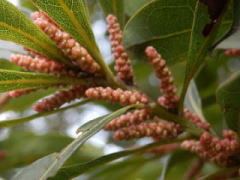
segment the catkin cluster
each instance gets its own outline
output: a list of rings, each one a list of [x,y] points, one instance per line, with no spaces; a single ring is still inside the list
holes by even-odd
[[[140,109],[136,109],[112,120],[104,129],[108,131],[114,131],[113,136],[114,140],[129,140],[139,138],[150,137],[156,141],[172,138],[176,137],[184,131],[183,127],[176,122],[168,122],[163,120],[156,116],[151,109],[150,103],[161,106],[171,113],[177,113],[177,108],[179,99],[173,77],[170,70],[167,66],[166,60],[160,55],[154,47],[150,46],[146,47],[145,53],[148,58],[148,62],[152,65],[155,74],[160,81],[160,87],[161,96],[155,101],[151,99],[145,94],[141,92],[135,87],[133,69],[132,70],[130,59],[123,44],[123,35],[116,16],[110,14],[107,18],[109,37],[112,48],[112,53],[115,60],[115,65],[114,69],[116,72],[116,83],[113,88],[105,76],[103,70],[84,46],[78,42],[67,32],[66,32],[43,11],[39,11],[32,14],[32,18],[34,22],[57,46],[65,57],[75,67],[70,67],[60,62],[58,62],[30,49],[25,48],[27,55],[15,54],[11,55],[11,62],[21,67],[25,70],[48,74],[60,77],[83,78],[82,73],[96,80],[101,78],[107,81],[103,84],[83,85],[73,85],[68,89],[59,91],[51,96],[36,103],[33,107],[34,110],[40,112],[55,110],[65,104],[80,98],[88,98],[94,100],[100,100],[119,104],[123,106],[135,104],[143,104],[144,108]],[[223,139],[213,137],[209,132],[211,126],[186,108],[183,113],[183,118],[187,119],[205,131],[198,140],[186,140],[180,144],[182,148],[199,154],[203,158],[224,166],[235,163],[230,158],[240,151],[240,147],[237,135],[231,131],[223,131]],[[33,88],[31,89],[15,90],[8,93],[2,101],[7,101],[10,97],[15,98],[37,91],[40,88]],[[175,143],[153,149],[152,152],[159,152],[172,151],[179,148],[179,144]],[[240,50],[227,50],[224,54],[231,55],[240,55]]]
[[[224,139],[216,138],[218,137],[213,137],[210,133],[206,132],[201,135],[200,140],[196,141],[197,140],[188,140],[184,141],[181,145],[182,148],[196,153],[200,155],[203,159],[213,162],[222,166],[226,166],[234,164],[234,162],[231,158],[231,156],[235,155],[240,150],[240,146],[238,138],[235,132],[228,130],[224,130],[222,134],[223,138]]]

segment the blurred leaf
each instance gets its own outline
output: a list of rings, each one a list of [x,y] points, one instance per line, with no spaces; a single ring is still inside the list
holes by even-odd
[[[22,170],[20,169],[18,173],[11,179],[14,180],[18,180],[34,179],[34,177],[39,177],[44,173],[46,169],[44,168],[50,166],[52,162],[56,159],[58,154],[57,153],[53,153],[43,158],[38,160],[35,162],[30,165],[32,166],[28,166],[22,169]],[[37,169],[37,171],[32,171],[32,169]]]
[[[187,108],[192,112],[196,114],[203,120],[205,120],[202,110],[202,105],[200,96],[196,85],[194,81],[192,80],[188,88],[187,94],[186,92],[185,102],[184,102]]]
[[[239,109],[240,105],[240,85],[239,87],[240,81],[240,72],[236,72],[238,73],[235,73],[226,81],[220,85],[217,91],[217,101],[220,105],[222,110],[223,111],[226,122],[229,127],[230,128],[240,133],[240,113]]]
[[[19,71],[22,69],[20,67],[16,65],[5,59],[0,59],[0,69],[4,69],[13,70]]]
[[[124,0],[125,12],[127,15],[131,17],[131,16],[146,4],[149,2],[153,1],[151,0],[134,0],[128,1],[130,0]]]
[[[164,140],[157,142],[152,143],[147,145],[132,149],[122,151],[106,155],[85,163],[80,163],[75,165],[64,167],[60,170],[56,176],[50,179],[57,180],[62,180],[72,178],[80,175],[90,170],[95,169],[105,164],[117,159],[139,152],[144,151],[153,147],[156,147],[162,145],[171,143],[175,143],[180,142],[189,137],[181,137],[174,140],[170,139],[171,140]]]
[[[218,44],[217,48],[224,49],[236,48],[240,48],[240,43],[239,45],[240,37],[240,1],[238,0],[233,0],[234,4],[234,22],[231,33],[227,34],[229,35],[219,44]]]
[[[115,14],[113,15],[117,16],[118,20],[122,27],[124,24],[124,0],[98,0],[100,4],[103,9],[106,16],[110,14]]]
[[[120,180],[124,179],[125,180],[133,180],[138,179],[138,172],[145,164],[154,159],[156,158],[154,157],[146,158],[142,156],[135,156],[122,161],[113,163],[101,168],[97,169],[95,172],[91,173],[90,177],[86,179],[90,180],[93,179],[104,180],[109,179]]]
[[[81,84],[81,83],[85,84],[84,80],[71,78],[65,77],[59,77],[43,74],[36,73],[24,72],[8,70],[1,70],[0,68],[0,92],[5,92],[18,89],[35,88],[39,88],[51,86],[61,84]],[[86,84],[90,82],[86,80]]]
[[[1,174],[7,171],[11,168],[19,168],[31,163],[39,158],[49,154],[61,150],[74,139],[64,135],[53,133],[42,135],[37,135],[31,132],[20,130],[19,132],[15,129],[10,132],[10,136],[5,140],[0,142],[0,150],[6,153],[6,157],[0,160],[0,170]],[[69,159],[68,164],[75,163],[79,161],[88,161],[101,155],[102,155],[102,150],[86,143],[81,149],[74,154],[72,158]],[[23,144],[24,141],[24,146]]]
[[[53,161],[47,165],[49,166],[45,166],[45,171],[40,174],[32,176],[31,175],[32,180],[45,180],[50,177],[54,176],[57,172],[62,166],[69,157],[84,143],[91,137],[101,130],[103,127],[113,119],[119,116],[129,110],[133,108],[141,107],[141,105],[130,105],[116,111],[106,116],[94,124],[93,125],[91,129],[84,129],[84,131],[81,131],[79,137],[77,138],[59,153],[58,153],[56,158],[52,160]],[[23,171],[23,173],[18,176],[16,176],[16,178],[25,177],[29,177],[29,171]],[[39,167],[36,166],[31,168],[31,173],[38,170]],[[25,180],[24,178],[21,180]],[[17,179],[20,180],[22,179]]]
[[[168,167],[165,177],[166,180],[186,179],[184,177],[185,173],[189,168],[189,166],[193,160],[194,159],[194,155],[186,151],[182,151],[181,150],[174,152],[169,160],[168,165]]]
[[[22,123],[28,122],[37,118],[41,117],[45,117],[49,115],[54,114],[58,112],[61,112],[69,109],[72,108],[82,105],[83,105],[88,102],[89,102],[88,98],[87,100],[84,100],[72,105],[67,106],[63,108],[55,109],[57,110],[50,111],[39,113],[26,117],[17,119],[9,120],[0,121],[0,128],[12,126]]]
[[[236,172],[236,170],[239,168],[237,167],[234,167],[230,168],[222,168],[219,170],[209,174],[198,179],[201,180],[209,180],[218,179],[224,177],[224,175],[228,174],[228,173],[230,174]]]
[[[171,156],[171,154],[166,156],[162,159],[163,163],[163,166],[161,176],[159,180],[165,180],[165,178],[167,174],[169,164],[170,164],[172,154]]]
[[[84,0],[73,1],[71,0],[32,0],[36,6],[43,10],[44,11],[58,24],[66,31],[72,35],[81,45],[83,45],[96,60],[97,61],[101,59],[103,59],[102,58],[97,45],[95,41],[93,33],[90,24],[89,16],[87,8],[85,4]]]
[[[21,6],[26,8],[32,11],[37,11],[38,10],[36,6],[33,4],[31,0],[20,0],[20,4]]]
[[[0,15],[0,39],[1,39],[14,42],[29,48],[41,53],[55,60],[56,60],[62,61],[66,63],[68,62],[64,60],[61,52],[51,40],[29,19],[26,16],[10,3],[5,0],[0,0],[0,12],[2,12]]]
[[[90,130],[93,125],[94,127],[94,123],[95,124],[99,121],[107,116],[108,115],[103,115],[105,116],[102,116],[93,120],[91,120],[86,123],[79,128],[78,128],[76,132],[78,135],[78,133]]]

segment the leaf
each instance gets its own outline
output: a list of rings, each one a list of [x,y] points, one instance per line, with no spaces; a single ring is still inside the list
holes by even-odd
[[[91,137],[101,130],[103,127],[113,119],[119,116],[129,110],[133,108],[138,108],[143,106],[141,105],[130,105],[116,111],[108,115],[100,120],[94,124],[93,124],[91,129],[84,129],[84,131],[81,131],[79,137],[76,139],[59,153],[57,155],[55,159],[52,159],[51,163],[48,164],[48,166],[45,166],[45,171],[40,174],[37,174],[39,175],[30,177],[34,180],[33,178],[40,180],[45,180],[50,177],[54,176],[57,172],[62,166],[69,157],[84,143]],[[34,169],[32,169],[31,173],[35,171],[38,171],[38,168]],[[24,173],[24,177],[28,176],[28,172]],[[20,180],[22,179],[17,179]]]
[[[0,69],[4,69],[13,70],[19,71],[22,69],[20,67],[16,65],[5,59],[0,59]]]
[[[189,83],[201,66],[206,58],[205,57],[212,46],[216,38],[217,33],[220,26],[225,13],[229,8],[229,1],[222,2],[220,9],[216,9],[220,7],[217,2],[213,2],[207,1],[203,3],[199,0],[195,5],[194,12],[194,16],[191,30],[191,34],[189,44],[188,58],[187,62],[185,78],[179,104],[180,109],[182,109],[183,103]],[[206,4],[208,7],[208,14],[206,11]],[[209,23],[209,17],[210,16],[211,20]]]
[[[124,0],[125,12],[127,15],[131,17],[134,14],[142,7],[149,2],[153,1],[151,0],[134,0],[128,1],[130,0]]]
[[[23,89],[30,88],[39,88],[57,85],[62,84],[84,84],[85,82],[84,80],[71,78],[65,77],[58,77],[44,74],[40,74],[27,72],[23,72],[8,70],[1,70],[0,68],[0,92],[5,92],[13,90]],[[86,83],[88,83],[87,81],[86,79]]]
[[[103,115],[105,116],[102,116],[93,120],[91,120],[86,123],[79,128],[78,128],[76,132],[77,134],[81,132],[90,130],[92,126],[102,119],[108,115]]]
[[[188,88],[187,94],[186,92],[185,102],[184,102],[187,108],[192,112],[196,114],[203,120],[205,120],[202,110],[202,105],[200,96],[196,85],[194,81],[192,80]]]
[[[12,126],[22,123],[28,122],[37,118],[41,117],[45,117],[49,115],[54,114],[58,112],[61,112],[69,109],[72,108],[82,105],[90,101],[91,100],[86,99],[86,100],[81,101],[72,105],[66,106],[68,107],[61,108],[51,111],[44,112],[35,114],[27,117],[16,119],[11,120],[7,120],[3,121],[5,120],[0,121],[0,128]]]
[[[89,17],[87,9],[84,0],[79,0],[75,1],[71,0],[32,0],[37,7],[38,7],[44,11],[58,24],[66,31],[72,35],[78,42],[86,48],[89,52],[97,61],[102,58],[95,40],[94,37],[93,33],[91,29]]]
[[[116,180],[120,180],[124,179],[129,180],[141,179],[139,178],[138,177],[139,172],[144,166],[144,165],[151,161],[156,160],[156,157],[146,157],[139,155],[140,156],[131,157],[127,159],[123,160],[119,162],[115,162],[95,170],[94,172],[91,172],[90,177],[86,179],[89,180],[96,179],[101,180],[112,179]]]
[[[228,126],[232,129],[238,132],[239,134],[240,126],[240,85],[239,87],[240,81],[240,72],[236,72],[238,73],[235,73],[228,79],[223,83],[221,84],[217,90],[216,97],[217,95],[217,101],[221,108],[224,114],[224,117]]]
[[[28,131],[22,129],[19,131],[15,129],[14,131],[10,131],[7,138],[0,142],[0,146],[1,152],[5,152],[6,158],[1,158],[0,169],[0,173],[3,174],[10,169],[22,167],[26,166],[32,163],[38,159],[51,153],[56,152],[62,149],[67,145],[73,141],[74,139],[68,136],[56,132],[52,132],[42,135],[36,135],[35,133]],[[102,149],[89,144],[84,144],[82,148],[75,153],[68,161],[67,165],[76,163],[80,161],[84,162],[89,161],[102,155],[103,154]],[[23,139],[24,141],[24,149],[23,146]],[[10,179],[9,177],[5,178]],[[19,170],[21,169],[16,169]]]
[[[16,174],[12,179],[13,180],[25,180],[29,179],[34,180],[38,180],[37,177],[39,177],[45,172],[47,167],[51,165],[54,160],[56,159],[58,154],[57,153],[53,153],[49,155],[44,157],[44,158],[38,160],[29,166],[26,167],[22,169],[17,173]],[[37,169],[37,171],[33,171],[33,169]]]
[[[54,178],[52,178],[50,179],[56,180],[60,180],[69,179],[78,176],[87,172],[90,170],[95,169],[105,164],[117,159],[136,153],[147,150],[147,149],[158,146],[171,143],[175,143],[183,141],[184,139],[188,139],[190,137],[186,137],[182,136],[184,137],[180,137],[173,140],[164,140],[145,145],[144,146],[128,150],[126,150],[110,154],[106,155],[85,163],[80,163],[75,165],[64,167],[60,170]]]
[[[32,11],[37,11],[38,10],[31,1],[32,0],[21,0],[20,3],[21,6],[28,9]]]
[[[188,152],[180,150],[177,151],[172,153],[170,157],[167,160],[165,164],[166,169],[164,173],[164,176],[161,177],[163,177],[162,180],[170,180],[181,179],[185,179],[183,171],[184,172],[185,172],[189,169],[189,165],[190,165],[194,157],[193,155]]]
[[[103,9],[106,16],[110,14],[115,14],[113,15],[117,16],[118,20],[122,27],[123,27],[124,23],[124,0],[98,0],[100,4]]]
[[[64,60],[61,52],[51,40],[29,19],[26,16],[10,3],[5,0],[0,0],[0,12],[2,12],[0,15],[0,39],[6,40],[8,41],[12,41],[25,47],[27,47],[40,53],[45,55],[55,60],[58,60],[63,62],[68,63],[68,62]]]
[[[229,33],[227,37],[220,42],[217,47],[218,48],[223,49],[240,48],[239,42],[240,40],[240,2],[238,0],[234,0],[234,23],[232,27],[231,33]]]
[[[172,154],[171,156],[171,154],[166,156],[162,159],[164,165],[163,166],[163,167],[160,179],[158,180],[165,180],[166,175],[168,170],[169,163],[171,159]]]

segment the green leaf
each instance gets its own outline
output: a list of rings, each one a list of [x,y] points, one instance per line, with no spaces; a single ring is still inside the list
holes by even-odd
[[[200,96],[196,85],[194,81],[192,80],[188,88],[188,90],[186,94],[185,101],[186,102],[184,102],[187,108],[192,112],[196,114],[203,120],[205,120],[205,118],[202,111],[202,105]]]
[[[57,152],[73,141],[74,139],[60,133],[54,132],[49,133],[42,135],[37,135],[33,132],[22,130],[24,129],[18,130],[15,128],[14,130],[10,130],[7,138],[0,142],[0,148],[2,152],[6,152],[7,158],[1,159],[0,167],[0,171],[1,175],[10,169],[17,168],[21,168],[28,165],[32,163],[38,159],[52,153]],[[89,144],[84,144],[81,149],[76,152],[67,162],[68,165],[76,163],[80,161],[84,162],[89,161],[102,155],[102,149]],[[24,142],[24,149],[23,146],[23,140]],[[5,177],[9,180],[10,178]]]
[[[128,1],[130,0],[124,0],[125,12],[127,15],[131,17],[134,13],[135,13],[142,7],[149,2],[153,1],[151,0],[134,0]]]
[[[64,167],[62,168],[54,178],[51,179],[56,180],[60,180],[69,179],[80,175],[89,171],[90,170],[95,169],[105,164],[117,159],[136,153],[147,150],[147,149],[158,146],[171,143],[175,143],[180,142],[185,139],[190,138],[186,136],[187,137],[182,136],[184,137],[180,137],[173,140],[164,140],[157,142],[152,143],[144,146],[128,150],[126,150],[110,154],[106,155],[85,163],[80,163],[75,165]]]
[[[51,86],[61,84],[83,84],[91,82],[86,80],[86,81],[79,79],[70,78],[66,77],[58,77],[44,74],[40,74],[27,72],[23,72],[7,70],[1,70],[0,68],[0,92],[5,92],[13,90],[31,88],[39,88]]]
[[[189,44],[188,57],[186,68],[185,80],[184,82],[179,105],[181,110],[186,93],[187,89],[191,80],[198,71],[200,67],[203,63],[206,58],[205,57],[213,45],[214,41],[218,38],[219,34],[217,34],[221,27],[222,20],[224,19],[224,15],[228,10],[232,11],[229,5],[230,0],[222,4],[222,10],[219,11],[218,14],[214,14],[214,18],[211,17],[212,13],[216,13],[214,8],[218,8],[217,2],[213,3],[213,5],[208,4],[208,12],[206,5],[199,1],[195,3],[193,22],[192,24],[191,33]],[[209,22],[209,15],[212,19]]]
[[[91,137],[101,130],[103,127],[113,119],[119,116],[129,110],[133,108],[138,108],[143,106],[141,105],[130,105],[116,111],[110,114],[99,120],[99,121],[92,125],[91,129],[84,129],[84,130],[80,132],[79,137],[76,139],[59,153],[57,154],[56,158],[52,159],[51,163],[48,164],[48,166],[45,166],[45,171],[40,174],[30,177],[34,180],[34,179],[39,180],[45,180],[50,177],[54,176],[57,172],[62,166],[69,157],[84,143]],[[28,171],[24,171],[25,173],[21,175],[24,177],[28,177]],[[38,171],[38,168],[34,168],[30,173],[35,172],[33,171]],[[22,179],[17,179],[20,180]]]
[[[197,6],[200,1],[193,0],[181,0],[183,1],[174,0],[170,1],[164,0],[151,1],[153,2],[148,3],[144,6],[131,17],[126,26],[124,32],[124,42],[127,47],[134,50],[135,49],[139,54],[139,50],[143,50],[146,46],[151,45],[155,46],[167,61],[171,63],[175,63],[179,61],[186,60],[188,55],[188,51],[190,51],[194,48],[190,46],[190,40],[191,34],[194,34],[194,39],[197,39],[202,36],[203,27],[211,20],[208,18],[207,7],[202,4],[201,9]],[[218,38],[222,37],[228,32],[231,27],[232,23],[232,10],[230,6],[228,12],[221,26],[218,36]],[[200,21],[196,21],[201,25],[197,26],[199,27],[200,34],[196,34],[196,32],[193,32],[193,26],[197,15],[203,15],[200,17],[205,18]]]
[[[146,157],[139,155],[140,156],[131,157],[127,159],[123,160],[119,162],[115,162],[113,163],[100,168],[93,172],[91,172],[90,177],[86,179],[89,180],[93,179],[104,180],[109,179],[120,180],[124,179],[127,180],[132,180],[141,179],[139,178],[138,177],[139,172],[143,167],[144,165],[151,161],[156,160],[156,157]]]
[[[53,153],[40,159],[35,162],[29,166],[26,167],[22,169],[17,173],[16,174],[12,179],[13,180],[25,180],[29,179],[34,180],[38,180],[37,176],[38,177],[39,177],[46,171],[46,167],[49,167],[56,158],[57,158],[58,154],[57,153]],[[37,171],[33,171],[33,169],[37,169]]]
[[[106,16],[110,14],[115,14],[113,15],[117,16],[118,20],[122,27],[123,27],[124,23],[124,0],[98,0],[100,4],[103,9]]]
[[[240,37],[240,1],[238,0],[234,0],[234,23],[231,31],[225,39],[218,44],[217,48],[223,49],[240,48],[240,43],[239,45]]]
[[[173,155],[169,154],[171,155],[168,155],[162,159],[163,163],[163,167],[161,175],[160,180],[165,180],[166,174],[167,174],[169,163],[170,165],[171,157]]]
[[[41,117],[45,117],[49,115],[54,114],[58,112],[61,112],[72,108],[77,107],[84,104],[88,103],[90,100],[86,99],[88,100],[84,100],[72,105],[66,106],[68,107],[61,108],[51,111],[39,113],[26,117],[17,119],[10,120],[0,121],[0,128],[12,126],[22,123],[28,122],[37,118]]]
[[[16,65],[5,59],[0,59],[0,69],[4,69],[13,70],[19,71],[22,69],[20,67]]]
[[[239,120],[240,114],[239,108],[240,106],[240,85],[239,87],[240,81],[240,72],[236,72],[238,73],[234,73],[230,78],[220,85],[218,89],[217,90],[217,95],[216,93],[218,105],[219,103],[223,112],[226,122],[229,127],[230,128],[240,133],[240,118]]]
[[[108,115],[104,115],[106,116],[102,116],[93,120],[91,120],[86,123],[79,128],[78,128],[76,132],[77,134],[81,132],[90,130],[92,126],[102,119]]]
[[[6,40],[8,41],[12,41],[19,44],[41,53],[55,60],[58,60],[66,63],[68,62],[64,60],[61,52],[56,46],[34,23],[15,7],[10,3],[5,0],[0,0],[0,12],[2,12],[0,15],[0,39]]]
[[[32,11],[37,11],[38,10],[31,1],[32,0],[21,0],[20,2],[20,6],[21,6],[28,9]]]
[[[186,151],[178,150],[180,151],[173,152],[170,157],[166,163],[166,170],[164,176],[162,180],[170,180],[181,179],[185,179],[184,176],[186,174],[182,173],[185,172],[189,169],[189,165],[191,164],[194,157],[193,155]]]
[[[72,35],[78,42],[86,48],[87,48],[90,54],[97,60],[102,59],[102,58],[96,43],[94,37],[90,24],[90,22],[87,8],[86,7],[84,0],[79,0],[75,1],[69,0],[32,0],[36,6],[43,10],[44,11],[58,24],[66,31]]]

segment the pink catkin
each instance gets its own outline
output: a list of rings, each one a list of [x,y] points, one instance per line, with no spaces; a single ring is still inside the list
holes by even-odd
[[[126,90],[126,91],[123,90],[119,88],[117,89],[113,89],[109,87],[105,88],[101,87],[96,87],[94,88],[89,88],[86,92],[86,96],[89,98],[91,98],[99,100],[104,100],[108,101],[112,103],[118,103],[122,105],[139,104],[146,104],[148,101],[146,95],[139,93],[141,92],[135,91],[136,92]]]
[[[132,112],[127,112],[129,113],[120,116],[120,117],[113,119],[110,123],[105,126],[105,130],[109,130],[114,131],[123,127],[127,127],[127,126],[139,124],[145,121],[146,120],[150,120],[152,117],[147,109],[139,109],[141,110],[136,110]]]
[[[66,103],[68,103],[75,99],[77,99],[83,97],[85,92],[88,87],[84,86],[74,86],[68,90],[63,90],[56,93],[50,97],[45,99],[44,99],[35,105],[34,105],[33,109],[36,111],[41,112],[53,110],[60,107],[61,106]]]
[[[152,137],[159,140],[169,138],[175,137],[181,132],[181,128],[180,125],[171,122],[167,123],[159,122],[155,122],[151,123],[142,123],[138,125],[134,125],[117,130],[114,134],[113,138],[116,140],[127,140],[145,137]]]
[[[225,55],[232,56],[240,56],[240,49],[229,49],[224,51]]]
[[[202,134],[199,141],[192,140],[188,140],[184,141],[181,145],[182,148],[199,154],[202,158],[223,166],[226,166],[233,163],[231,159],[228,158],[230,157],[237,153],[240,149],[240,145],[238,141],[237,136],[234,132],[229,130],[225,130],[224,132],[223,130],[223,139],[216,138],[211,136],[210,133],[206,132]]]
[[[174,80],[169,69],[167,68],[166,63],[166,62],[157,51],[154,47],[150,46],[146,48],[145,52],[148,57],[148,60],[153,66],[156,76],[161,80],[160,89],[163,95],[163,96],[158,99],[158,103],[163,106],[167,108],[172,109],[176,108],[178,100],[179,99],[177,95],[176,94],[177,89],[174,84]]]
[[[200,116],[196,116],[198,115],[192,113],[187,109],[185,109],[184,112],[184,117],[189,120],[193,122],[197,126],[207,131],[211,130],[210,129],[210,125],[206,122],[205,122],[198,117]]]
[[[108,15],[108,17],[106,18],[108,25],[109,38],[111,43],[113,55],[115,59],[115,67],[114,67],[117,73],[117,77],[122,80],[128,84],[132,85],[133,83],[133,73],[130,61],[122,42],[123,38],[122,32],[116,16],[112,15]]]
[[[53,40],[54,40],[57,45],[68,58],[72,60],[72,62],[79,66],[83,71],[89,72],[93,74],[98,76],[101,74],[100,70],[100,66],[96,63],[92,56],[89,54],[87,50],[72,38],[68,33],[61,30],[59,26],[55,23],[51,19],[46,13],[42,12],[36,12],[31,15],[34,21],[35,25],[36,24]]]
[[[32,88],[34,89],[29,89],[19,90],[15,90],[8,92],[9,96],[13,98],[17,98],[21,96],[26,95],[28,94],[36,91],[40,89],[38,88]]]
[[[42,73],[50,74],[58,76],[77,76],[76,72],[75,72],[71,70],[66,70],[63,64],[57,62],[52,60],[50,60],[42,56],[37,56],[34,58],[32,57],[19,54],[12,54],[10,60],[17,65],[22,67],[24,70],[33,71],[39,72]]]

